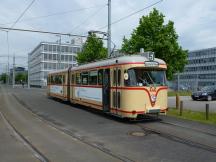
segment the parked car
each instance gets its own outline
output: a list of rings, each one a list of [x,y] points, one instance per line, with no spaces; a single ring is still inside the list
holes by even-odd
[[[214,99],[216,99],[216,86],[207,86],[203,87],[200,91],[193,92],[191,96],[193,100],[205,100],[210,101]]]

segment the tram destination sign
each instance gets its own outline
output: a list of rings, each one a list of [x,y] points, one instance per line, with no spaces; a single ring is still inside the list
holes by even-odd
[[[158,67],[159,65],[159,63],[154,61],[148,61],[144,62],[145,66],[148,67]]]

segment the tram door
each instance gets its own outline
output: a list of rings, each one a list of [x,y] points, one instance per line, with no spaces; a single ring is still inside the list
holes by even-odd
[[[103,96],[103,111],[105,112],[109,112],[110,110],[110,69],[105,69],[103,72],[103,88],[102,92]]]

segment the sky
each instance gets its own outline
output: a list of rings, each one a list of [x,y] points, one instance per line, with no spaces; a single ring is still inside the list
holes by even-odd
[[[14,28],[30,29],[57,32],[76,34],[86,35],[88,31],[93,30],[107,31],[107,27],[102,28],[107,25],[107,0],[63,0],[59,1],[49,0],[36,0],[19,21],[15,24]],[[154,6],[158,10],[165,15],[165,24],[169,20],[174,21],[174,26],[179,37],[178,42],[183,49],[192,50],[207,48],[216,47],[216,0],[163,0]],[[33,50],[41,41],[47,41],[56,42],[59,38],[54,35],[22,32],[12,31],[8,31],[9,51],[10,56],[15,55],[16,57],[16,66],[27,66],[27,54]],[[33,0],[1,0],[0,5],[0,27],[11,27],[13,24],[32,1]],[[153,7],[151,7],[130,17],[112,25],[112,42],[116,44],[116,48],[121,48],[122,39],[125,35],[128,39],[133,30],[138,26],[140,18],[144,15],[148,15],[150,11],[152,11]],[[161,0],[112,0],[112,12],[111,16],[112,22],[157,2]],[[6,32],[0,30],[0,73],[6,71],[7,57],[8,52],[7,43],[7,36]],[[70,41],[72,37],[65,36],[63,38],[63,42]],[[12,57],[9,58],[10,67],[12,67]]]

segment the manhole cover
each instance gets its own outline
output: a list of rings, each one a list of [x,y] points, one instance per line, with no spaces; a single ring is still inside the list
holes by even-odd
[[[143,132],[130,132],[132,133],[128,133],[133,136],[137,136],[140,137],[145,136],[145,133]]]

